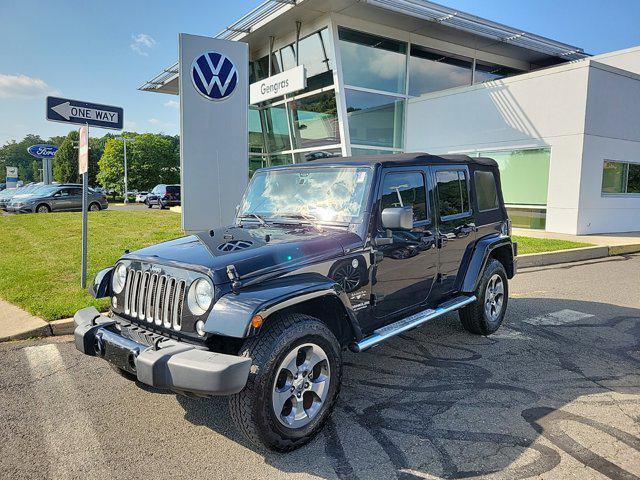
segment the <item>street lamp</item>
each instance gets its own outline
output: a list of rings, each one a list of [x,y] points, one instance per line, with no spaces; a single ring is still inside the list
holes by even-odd
[[[123,141],[124,149],[124,204],[129,203],[128,198],[128,185],[127,162],[127,142],[134,142],[136,138],[120,137],[116,137],[117,140]]]

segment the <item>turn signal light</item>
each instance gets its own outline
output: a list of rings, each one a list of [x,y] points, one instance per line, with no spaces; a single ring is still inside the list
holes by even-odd
[[[259,315],[254,315],[251,320],[251,324],[253,328],[260,328],[263,323],[264,319]]]

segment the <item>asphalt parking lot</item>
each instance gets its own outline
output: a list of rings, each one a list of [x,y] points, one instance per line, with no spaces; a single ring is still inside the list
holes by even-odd
[[[321,478],[334,479],[398,478],[402,479],[451,478],[640,479],[640,255],[524,270],[512,282],[507,324],[489,338],[471,336],[463,331],[455,315],[446,316],[361,355],[345,353],[346,370],[339,404],[327,429],[308,446],[287,455],[258,450],[245,442],[230,421],[225,399],[195,399],[139,388],[117,375],[102,361],[79,355],[68,337],[0,344],[0,402],[2,409],[0,428],[0,478],[152,478],[156,479],[199,478]]]

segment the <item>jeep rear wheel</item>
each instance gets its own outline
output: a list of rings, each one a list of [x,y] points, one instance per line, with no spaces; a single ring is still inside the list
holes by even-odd
[[[322,322],[311,316],[294,313],[271,318],[260,334],[247,340],[241,350],[241,354],[252,358],[252,367],[245,388],[229,400],[231,415],[248,439],[255,444],[262,444],[271,450],[290,451],[307,443],[319,432],[330,415],[339,392],[342,369],[340,346],[330,329]]]
[[[508,301],[508,286],[507,275],[503,265],[497,259],[490,259],[486,266],[475,293],[477,300],[458,311],[463,327],[471,333],[482,335],[488,335],[495,332],[500,326],[504,318]]]

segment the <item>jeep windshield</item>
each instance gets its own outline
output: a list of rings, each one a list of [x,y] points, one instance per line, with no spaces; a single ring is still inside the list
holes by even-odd
[[[237,216],[242,219],[251,219],[263,221],[285,220],[295,222],[346,223],[360,223],[366,208],[367,196],[371,182],[372,172],[369,167],[321,167],[283,168],[255,172]]]

